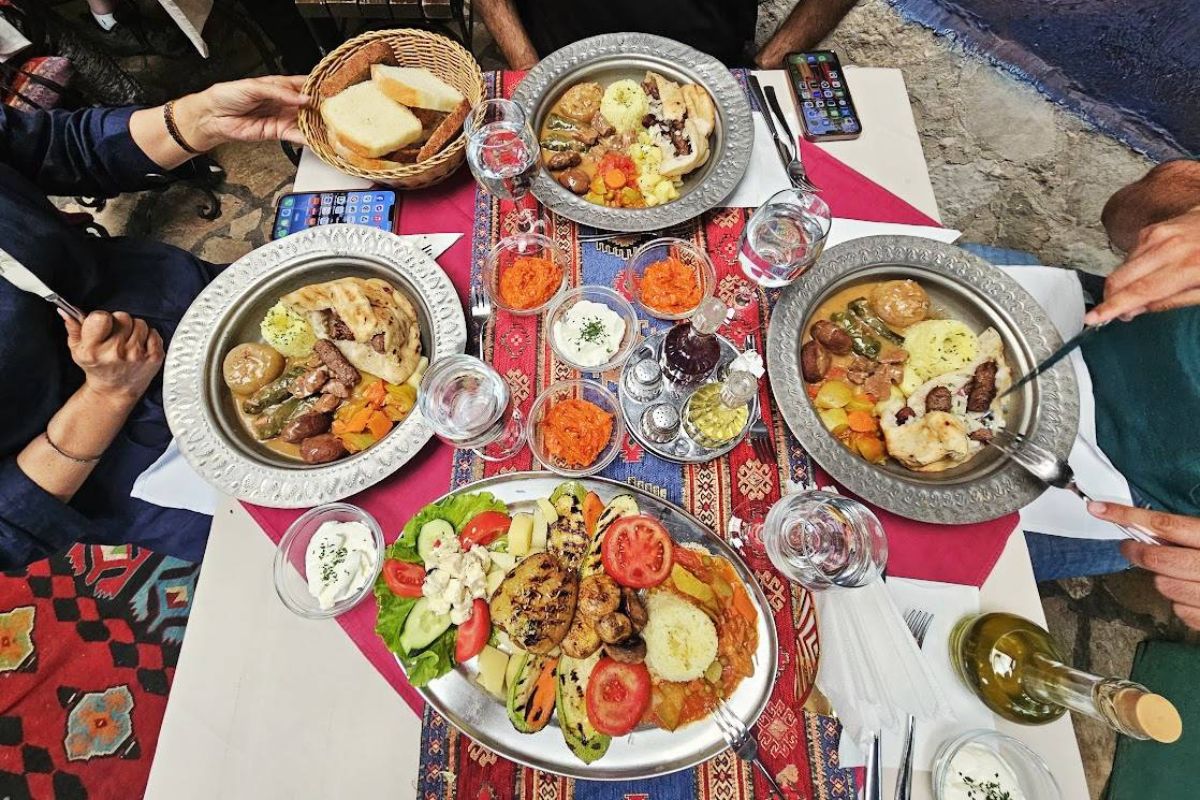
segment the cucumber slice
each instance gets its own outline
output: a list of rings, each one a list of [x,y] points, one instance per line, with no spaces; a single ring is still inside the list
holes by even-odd
[[[425,523],[419,531],[417,539],[417,551],[422,560],[426,565],[430,562],[434,545],[439,540],[449,538],[458,538],[454,528],[447,520],[435,519]]]
[[[411,654],[428,646],[450,627],[451,621],[449,614],[440,614],[431,610],[428,598],[422,597],[417,600],[405,621],[398,641],[406,653]]]
[[[586,494],[586,490],[582,484],[578,481],[573,480],[562,483],[553,490],[549,499],[550,503],[557,509],[559,499],[567,495],[573,496],[582,504]]]

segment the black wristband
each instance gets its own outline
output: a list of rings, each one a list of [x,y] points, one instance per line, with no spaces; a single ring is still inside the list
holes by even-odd
[[[174,117],[174,106],[175,100],[170,100],[163,107],[164,117],[165,123],[169,134],[176,144],[189,154],[197,155],[201,152],[190,145],[185,139],[180,132]]]

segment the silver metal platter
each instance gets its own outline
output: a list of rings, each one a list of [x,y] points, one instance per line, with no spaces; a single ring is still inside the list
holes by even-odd
[[[902,236],[875,236],[844,243],[825,252],[815,266],[784,291],[772,314],[767,339],[767,361],[773,394],[787,424],[807,452],[829,475],[866,500],[907,518],[938,523],[967,523],[994,519],[1029,504],[1045,490],[1043,485],[991,447],[957,468],[933,474],[910,471],[895,462],[874,466],[849,451],[826,430],[809,398],[800,370],[799,350],[815,309],[835,292],[860,283],[903,278],[917,280],[947,317],[963,320],[977,333],[990,325],[1000,334],[1013,375],[1023,374],[1063,344],[1060,336],[1044,310],[1020,285],[1001,270],[955,246],[921,238]],[[1070,364],[1064,361],[1012,396],[1005,424],[1066,459],[1078,430],[1079,406],[1078,388]]]
[[[758,399],[756,395],[752,401],[747,421],[740,432],[730,441],[718,448],[708,448],[697,442],[684,432],[681,425],[678,434],[665,442],[654,441],[643,432],[643,416],[653,405],[668,404],[682,418],[685,404],[693,392],[701,386],[719,379],[729,365],[740,353],[728,339],[718,335],[721,351],[720,358],[712,376],[703,383],[680,388],[664,378],[660,383],[660,393],[644,401],[634,398],[625,386],[638,362],[648,359],[657,363],[668,330],[649,337],[637,348],[623,366],[618,390],[619,402],[627,430],[643,447],[664,459],[679,463],[705,463],[728,453],[745,437],[750,425],[758,416]]]
[[[749,102],[728,68],[710,56],[674,40],[643,33],[613,33],[580,40],[550,54],[526,74],[514,92],[513,100],[526,110],[535,133],[539,133],[548,111],[571,84],[593,79],[604,84],[629,77],[640,82],[649,69],[679,83],[699,83],[707,89],[717,109],[717,121],[710,142],[710,156],[705,165],[685,178],[679,198],[664,205],[638,209],[609,208],[589,202],[565,189],[543,167],[531,186],[534,196],[551,211],[576,222],[604,230],[636,232],[657,230],[687,221],[718,205],[732,192],[748,168],[754,138]]]
[[[564,743],[556,716],[544,730],[532,735],[518,733],[509,722],[504,704],[476,684],[473,661],[436,680],[419,690],[426,701],[467,736],[503,757],[531,767],[569,777],[593,780],[634,780],[674,772],[708,760],[728,748],[718,726],[709,718],[689,724],[674,732],[646,727],[613,741],[606,755],[589,765],[577,759]],[[758,614],[758,648],[754,657],[755,672],[740,683],[727,704],[731,711],[749,726],[757,720],[768,702],[774,684],[778,662],[778,640],[769,604],[751,571],[731,548],[694,517],[678,507],[627,484],[602,478],[583,478],[579,480],[606,502],[618,494],[633,494],[642,512],[659,519],[677,543],[695,543],[730,561],[745,585]],[[530,510],[538,498],[546,498],[565,479],[549,472],[527,472],[495,476],[446,495],[488,491],[517,511]]]
[[[173,337],[164,368],[164,403],[168,423],[184,456],[200,475],[221,491],[246,501],[278,508],[309,507],[343,498],[369,487],[396,471],[419,451],[433,433],[416,409],[381,441],[362,452],[329,464],[308,465],[274,452],[252,438],[239,421],[232,396],[222,380],[222,362],[227,352],[238,343],[261,340],[258,325],[265,313],[282,295],[308,284],[350,276],[383,278],[406,294],[417,311],[423,354],[431,359],[464,351],[467,331],[461,305],[449,278],[433,259],[391,233],[363,226],[338,224],[313,228],[265,245],[231,264],[199,295],[183,317]]]

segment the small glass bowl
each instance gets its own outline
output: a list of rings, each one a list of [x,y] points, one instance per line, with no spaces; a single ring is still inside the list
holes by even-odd
[[[567,284],[569,261],[565,253],[549,238],[539,233],[520,233],[502,239],[493,246],[481,270],[481,279],[490,298],[495,305],[514,315],[529,316],[540,314],[555,301]],[[516,308],[506,303],[500,295],[499,286],[500,277],[517,259],[523,257],[544,258],[552,260],[562,269],[563,278],[555,292],[542,303],[531,308]]]
[[[1040,800],[1061,800],[1061,791],[1049,768],[1041,757],[1025,744],[1014,738],[994,731],[980,729],[969,731],[942,744],[933,760],[932,777],[934,800],[943,800],[949,796],[951,782],[954,777],[951,768],[951,763],[957,754],[971,746],[983,748],[1008,767],[1023,796]],[[987,779],[992,775],[980,776]]]
[[[560,381],[546,388],[535,400],[530,411],[528,423],[530,449],[538,462],[551,471],[567,477],[582,477],[599,472],[614,460],[625,438],[625,426],[618,401],[612,392],[598,382],[586,379]],[[570,398],[580,399],[593,403],[614,417],[610,439],[592,464],[581,468],[564,464],[561,460],[547,452],[541,426],[552,404]]]
[[[558,358],[569,366],[583,373],[602,373],[620,366],[627,359],[639,340],[638,318],[635,310],[628,300],[611,288],[599,286],[582,286],[565,290],[546,316],[545,328],[552,350]],[[617,350],[606,362],[593,366],[585,366],[574,361],[560,348],[555,331],[555,324],[564,319],[569,311],[580,301],[588,301],[606,306],[620,316],[625,323],[625,331]]]
[[[312,508],[296,520],[287,530],[278,545],[273,564],[274,586],[281,601],[293,612],[308,619],[322,619],[337,616],[351,609],[371,593],[382,567],[385,544],[382,531],[374,517],[359,507],[344,503],[332,503]],[[326,609],[321,609],[316,598],[309,591],[305,566],[307,549],[312,538],[321,525],[329,521],[342,522],[361,522],[371,531],[376,548],[376,563],[372,576],[359,591]]]
[[[653,239],[635,250],[626,263],[632,284],[633,297],[646,313],[659,319],[678,320],[690,317],[701,302],[715,293],[715,269],[708,255],[690,241],[671,237]],[[648,305],[641,296],[642,281],[645,271],[649,266],[673,256],[695,270],[701,290],[697,305],[678,313],[665,312]]]

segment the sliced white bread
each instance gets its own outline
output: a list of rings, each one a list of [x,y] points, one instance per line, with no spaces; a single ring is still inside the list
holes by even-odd
[[[406,106],[450,113],[465,99],[461,93],[426,69],[422,68],[399,67],[382,64],[373,64],[371,70],[372,80],[392,99]]]
[[[395,102],[372,81],[366,81],[349,87],[321,103],[320,111],[332,139],[336,139],[340,147],[367,158],[376,158],[404,147],[422,137],[422,125],[409,109]]]

